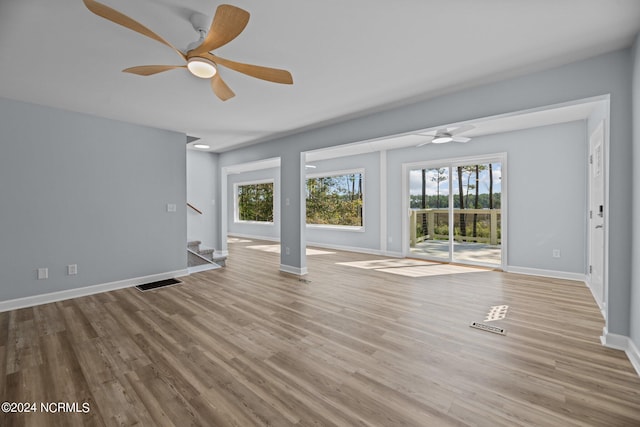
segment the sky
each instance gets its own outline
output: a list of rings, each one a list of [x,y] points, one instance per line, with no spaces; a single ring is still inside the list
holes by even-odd
[[[414,195],[418,195],[422,194],[422,178],[421,169],[410,170],[410,194]],[[426,195],[437,195],[437,169],[427,169]],[[493,193],[501,193],[501,163],[492,163],[493,175]],[[480,171],[479,182],[479,194],[489,194],[489,175],[488,164],[485,164],[486,170]],[[449,195],[449,178],[440,182],[440,195]],[[453,188],[454,194],[458,192],[457,171],[455,166],[452,171],[453,175]],[[463,172],[463,184],[466,193],[467,177],[470,175],[466,172]],[[448,171],[448,167],[439,169],[445,173],[440,176],[446,178]],[[475,177],[473,172],[469,184],[475,184]]]

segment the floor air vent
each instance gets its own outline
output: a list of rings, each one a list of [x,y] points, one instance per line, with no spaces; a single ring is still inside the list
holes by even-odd
[[[479,322],[472,322],[470,325],[471,327],[489,332],[490,332],[502,335],[506,335],[506,330],[497,326],[489,325]]]
[[[146,284],[136,286],[137,289],[141,291],[147,291],[178,284],[183,283],[176,279],[165,279],[167,280],[163,280]]]

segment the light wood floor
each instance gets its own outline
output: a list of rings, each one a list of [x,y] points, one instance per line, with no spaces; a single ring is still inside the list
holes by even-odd
[[[227,268],[188,276],[181,285],[144,293],[128,289],[0,314],[0,400],[19,402],[88,402],[90,413],[24,414],[0,414],[0,426],[154,425],[250,426],[254,425],[491,426],[640,426],[640,380],[623,353],[602,347],[598,341],[604,323],[584,283],[425,264],[404,267],[376,256],[339,252],[310,255],[307,281],[278,272],[279,255],[269,250],[270,242],[231,243]],[[510,305],[506,319],[494,323],[508,330],[506,337],[470,328],[470,321],[482,321],[490,306]],[[263,245],[261,250],[248,247],[256,244]]]

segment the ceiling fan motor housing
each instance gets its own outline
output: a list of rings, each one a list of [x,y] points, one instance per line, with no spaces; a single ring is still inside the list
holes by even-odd
[[[203,14],[198,12],[194,12],[189,19],[192,25],[195,30],[199,35],[198,40],[194,41],[188,45],[186,51],[187,53],[192,50],[201,45],[207,33],[207,29],[211,22],[211,18]]]
[[[199,12],[195,12],[191,14],[189,19],[194,29],[200,34],[206,34],[208,29],[211,24],[212,19],[206,15]]]

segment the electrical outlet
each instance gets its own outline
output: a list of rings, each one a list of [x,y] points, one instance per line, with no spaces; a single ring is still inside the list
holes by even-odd
[[[48,268],[38,268],[37,272],[37,276],[38,280],[48,279]]]
[[[290,249],[289,247],[285,247],[285,253],[286,255],[290,255]]]
[[[67,274],[70,275],[77,275],[77,264],[67,265]]]
[[[552,257],[555,258],[559,258],[561,257],[560,250],[558,249],[553,249],[552,253]]]
[[[177,207],[176,204],[167,204],[167,212],[176,212]]]

